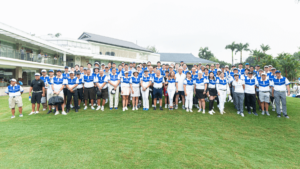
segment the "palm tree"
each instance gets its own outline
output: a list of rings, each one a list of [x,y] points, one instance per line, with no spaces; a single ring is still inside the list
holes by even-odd
[[[269,50],[271,49],[269,45],[265,45],[264,44],[260,45],[260,46],[263,52],[264,53]]]
[[[203,58],[209,60],[213,59],[214,58],[214,54],[210,51],[209,52],[209,48],[207,47],[202,48],[202,46],[199,50],[198,56],[200,57],[198,58]]]
[[[226,45],[225,49],[230,49],[232,52],[232,66],[234,62],[233,54],[233,51],[236,50],[236,46],[235,42],[232,42],[232,44]]]
[[[250,50],[251,54],[249,55],[255,57],[255,59],[259,62],[261,61],[259,60],[265,56],[265,53],[264,53],[259,50],[255,49],[256,50]]]
[[[248,43],[243,44],[241,43],[237,44],[236,45],[236,49],[235,54],[238,52],[240,52],[240,63],[242,63],[242,51],[250,51],[250,49],[248,49],[249,45]]]

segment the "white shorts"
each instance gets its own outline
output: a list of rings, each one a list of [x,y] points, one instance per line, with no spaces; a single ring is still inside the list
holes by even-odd
[[[134,97],[139,97],[140,95],[140,90],[139,89],[141,88],[137,87],[131,87],[133,88],[133,92],[131,92],[131,96]]]

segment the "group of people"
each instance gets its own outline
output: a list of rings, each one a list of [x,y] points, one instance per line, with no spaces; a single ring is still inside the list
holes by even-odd
[[[121,96],[122,104],[122,110],[127,111],[129,106],[134,111],[142,107],[144,111],[148,111],[150,107],[150,95],[153,110],[156,110],[156,104],[159,104],[159,109],[163,111],[163,95],[165,100],[165,108],[169,108],[169,110],[178,109],[178,104],[182,102],[182,108],[189,112],[193,112],[194,107],[199,112],[205,113],[206,109],[211,116],[215,113],[214,102],[216,102],[221,115],[225,113],[225,102],[232,102],[238,114],[244,117],[244,104],[246,110],[250,114],[258,115],[256,108],[257,103],[262,115],[270,115],[269,111],[269,105],[272,105],[272,110],[277,112],[277,118],[282,115],[288,119],[286,104],[286,95],[290,94],[289,82],[287,78],[282,76],[280,71],[270,65],[265,65],[262,70],[259,65],[251,66],[247,63],[244,65],[240,63],[237,68],[234,64],[230,70],[228,65],[220,67],[219,63],[208,65],[196,64],[189,70],[186,64],[182,61],[176,64],[162,64],[159,61],[154,67],[149,60],[147,63],[138,63],[132,62],[128,64],[123,62],[118,66],[114,63],[106,65],[95,62],[93,69],[91,63],[87,63],[87,67],[77,65],[73,68],[65,67],[64,73],[60,70],[56,70],[56,76],[53,70],[42,70],[41,73],[35,73],[35,80],[32,81],[29,93],[31,99],[32,107],[31,115],[39,113],[40,104],[42,99],[47,99],[42,103],[43,111],[48,110],[48,115],[54,110],[55,115],[58,115],[61,108],[61,115],[66,115],[73,109],[78,112],[82,102],[84,106],[83,110],[91,109],[104,111],[105,104],[109,102],[109,110],[118,109],[119,99]],[[9,105],[12,110],[12,118],[15,118],[15,106],[19,106],[20,118],[22,115],[22,98],[23,88],[17,84],[15,79],[11,79],[11,84],[7,87],[6,92],[9,96]],[[61,105],[47,105],[47,101],[54,96],[63,97],[64,101]],[[205,106],[206,102],[209,102],[208,110]]]

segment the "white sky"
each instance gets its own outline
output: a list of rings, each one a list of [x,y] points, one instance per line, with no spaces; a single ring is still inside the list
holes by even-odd
[[[137,41],[138,45],[145,47],[149,45],[155,45],[160,52],[181,53],[193,53],[196,57],[200,47],[208,47],[214,53],[217,58],[231,63],[231,50],[225,50],[225,46],[234,41],[237,43],[249,43],[251,49],[259,48],[262,43],[270,45],[271,49],[268,53],[276,57],[278,53],[284,52],[295,53],[300,45],[300,3],[296,5],[295,0],[181,0],[111,0],[107,1],[99,0],[95,1],[87,0],[83,1],[59,0],[52,0],[47,3],[40,0],[20,0],[6,1],[1,2],[0,21],[6,24],[37,35],[43,35],[60,32],[63,36],[77,39],[84,31],[110,37],[116,38],[133,42]],[[248,57],[248,53],[243,53],[244,58]],[[239,52],[234,58],[239,59]]]

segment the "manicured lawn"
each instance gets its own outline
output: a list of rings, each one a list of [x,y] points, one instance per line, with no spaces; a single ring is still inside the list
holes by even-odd
[[[16,119],[10,119],[11,114],[8,105],[8,97],[0,97],[0,168],[300,168],[300,117],[299,112],[300,108],[299,99],[293,98],[288,98],[288,113],[291,119],[277,118],[275,112],[271,112],[271,116],[262,116],[260,111],[258,117],[245,113],[245,117],[238,116],[231,103],[226,103],[226,115],[220,115],[218,110],[214,115],[195,113],[187,113],[181,109],[172,111],[167,110],[161,111],[127,111],[123,113],[121,109],[109,111],[107,106],[105,112],[80,109],[79,114],[72,111],[66,116],[60,115],[47,115],[46,111],[29,117],[31,106],[28,100],[28,94],[23,94],[24,118],[19,118],[17,113]]]

